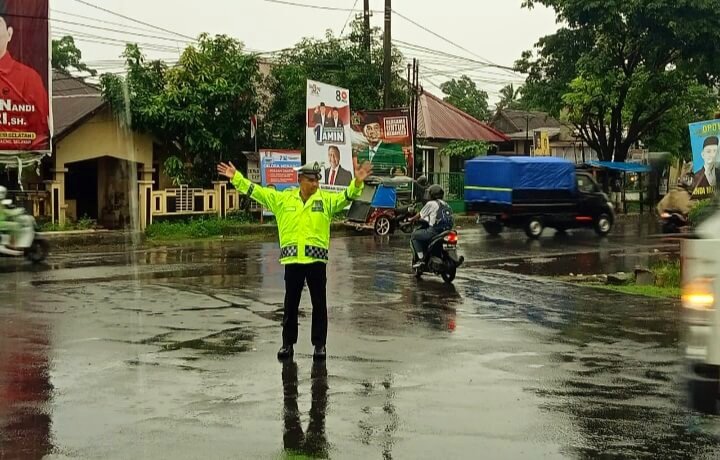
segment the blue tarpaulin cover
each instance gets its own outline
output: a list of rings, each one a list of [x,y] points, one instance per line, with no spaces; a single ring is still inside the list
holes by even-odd
[[[397,196],[396,189],[392,187],[386,187],[382,185],[379,185],[376,191],[373,199],[371,205],[377,208],[395,208]]]
[[[512,190],[567,190],[573,193],[576,189],[575,166],[572,162],[560,158],[550,157],[508,157],[491,156],[477,158],[466,162],[465,185],[465,202],[481,202],[507,204],[512,204]]]

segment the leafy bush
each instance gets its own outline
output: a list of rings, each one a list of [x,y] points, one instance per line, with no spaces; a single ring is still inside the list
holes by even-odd
[[[698,225],[708,217],[715,211],[715,207],[712,199],[707,199],[699,202],[692,208],[689,214],[689,219],[691,226],[695,227]]]
[[[655,285],[661,288],[679,288],[681,283],[681,273],[679,261],[673,261],[671,262],[663,262],[653,267],[652,270],[656,276]]]

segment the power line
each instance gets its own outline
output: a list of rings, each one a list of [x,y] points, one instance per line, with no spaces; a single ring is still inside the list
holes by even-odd
[[[139,24],[174,35],[193,41],[195,41],[195,38],[173,31],[127,16],[99,6],[88,2],[84,0],[73,0],[76,2],[87,6],[107,13],[130,21]]]
[[[354,4],[353,5],[352,11],[349,13],[344,25],[340,33],[340,36],[342,36],[344,32],[345,29],[350,21],[351,18],[356,9],[357,5],[357,4],[359,0],[355,0]]]
[[[53,9],[50,11],[54,14],[60,14],[81,19],[84,19],[97,22],[103,24],[124,27],[128,29],[136,30],[146,32],[154,33],[157,31],[152,29],[134,26],[118,22],[108,21],[101,19],[68,12]],[[57,21],[57,19],[51,17],[50,21]]]
[[[173,48],[168,46],[140,42],[109,37],[104,37],[80,32],[57,28],[56,31],[61,33],[73,35],[74,39],[79,42],[84,42],[122,47],[126,47],[127,44],[132,43],[141,46],[145,49],[155,51],[171,53],[177,54],[179,52],[177,48]],[[58,39],[63,37],[55,33],[54,38]]]
[[[357,11],[354,9],[336,7],[332,7],[319,5],[307,4],[298,3],[284,0],[262,0],[268,3],[271,3],[289,6],[320,10],[330,11],[351,12]],[[373,13],[377,13],[380,11],[373,11]]]
[[[64,24],[77,26],[84,27],[110,32],[125,34],[130,34],[136,36],[146,38],[150,38],[160,40],[175,42],[175,43],[180,42],[186,43],[195,42],[195,40],[187,41],[182,41],[175,38],[166,37],[157,35],[152,35],[140,33],[132,32],[134,33],[128,33],[127,31],[116,29],[104,27],[85,24],[72,21],[68,21],[54,18],[50,21]]]
[[[437,33],[422,25],[402,14],[397,10],[393,8],[393,13],[403,19],[419,28],[444,41],[487,62],[488,65],[494,67],[505,70],[514,71],[514,69],[510,67],[497,64],[492,62],[468,49]]]

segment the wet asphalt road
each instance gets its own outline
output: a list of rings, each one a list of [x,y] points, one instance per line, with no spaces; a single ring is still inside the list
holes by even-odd
[[[283,293],[282,269],[276,261],[279,251],[274,243],[215,243],[123,253],[57,255],[47,267],[35,268],[4,261],[0,266],[0,459],[31,458],[366,458],[718,458],[720,454],[720,419],[687,411],[683,386],[684,367],[678,349],[677,304],[596,291],[530,276],[624,270],[675,254],[676,243],[646,237],[647,230],[628,226],[606,241],[585,233],[528,242],[518,234],[491,239],[470,228],[461,233],[460,245],[468,261],[452,287],[430,277],[418,283],[410,274],[407,236],[379,240],[369,237],[334,239],[329,270],[330,327],[327,364],[311,364],[309,296],[305,293],[295,362],[282,365],[274,357],[279,346]]]

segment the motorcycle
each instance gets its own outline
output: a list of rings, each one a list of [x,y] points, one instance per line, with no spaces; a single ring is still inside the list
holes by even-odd
[[[13,207],[12,200],[7,199],[2,201],[2,205],[6,208],[6,213],[11,221],[17,226],[12,236],[8,233],[0,233],[0,257],[23,257],[35,264],[43,262],[49,254],[49,243],[38,232],[38,227],[34,217],[26,214],[24,209]]]
[[[680,233],[684,231],[689,227],[688,216],[677,210],[666,210],[660,214],[660,221],[663,233],[668,234]]]
[[[430,273],[441,276],[446,283],[452,283],[456,276],[456,271],[464,262],[464,257],[457,254],[458,235],[455,230],[449,230],[438,235],[429,244],[424,262],[421,266],[414,268],[416,278],[420,279],[424,273]],[[413,267],[418,259],[417,255],[411,243],[411,249],[413,256]]]

